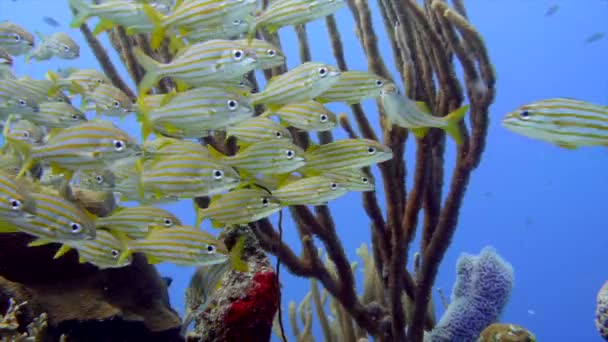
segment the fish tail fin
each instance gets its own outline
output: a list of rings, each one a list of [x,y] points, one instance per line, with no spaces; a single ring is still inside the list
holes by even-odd
[[[81,0],[68,0],[69,5],[77,12],[70,24],[70,28],[78,28],[87,20],[90,15],[91,5]]]
[[[137,47],[133,49],[134,56],[138,62],[146,71],[145,75],[142,79],[139,85],[139,94],[140,96],[144,94],[154,86],[154,84],[158,82],[162,76],[162,67],[160,63],[144,53],[140,48]]]
[[[150,110],[144,103],[144,97],[140,96],[137,101],[139,111],[138,120],[141,121],[142,130],[141,133],[142,137],[142,141],[146,140],[152,131],[152,126],[150,118]]]
[[[463,137],[459,125],[459,121],[463,120],[464,116],[467,112],[470,106],[469,105],[465,105],[450,113],[443,118],[447,124],[445,128],[446,133],[452,137],[457,145],[461,145]]]
[[[164,15],[148,4],[146,2],[143,6],[143,10],[152,22],[154,26],[154,31],[152,32],[151,43],[151,47],[155,49],[159,48],[164,37],[166,32],[166,27],[163,25],[164,21]]]
[[[196,203],[194,203],[195,213],[195,227],[200,227],[201,224],[205,218],[205,216],[203,210],[196,205]]]
[[[242,272],[248,272],[248,266],[246,262],[242,258],[244,251],[246,239],[246,236],[240,236],[235,244],[232,248],[230,252],[230,258],[233,269]]]

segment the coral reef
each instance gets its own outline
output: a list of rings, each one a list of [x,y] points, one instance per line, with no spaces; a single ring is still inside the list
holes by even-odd
[[[60,259],[52,259],[59,245],[54,244],[38,247],[26,247],[33,237],[20,233],[0,234],[0,308],[12,298],[18,303],[27,302],[17,316],[20,326],[26,326],[44,313],[48,322],[48,339],[54,342],[64,333],[68,341],[103,341],[120,339],[122,341],[140,341],[145,340],[180,341],[179,330],[180,320],[176,312],[170,308],[166,285],[154,267],[146,262],[144,256],[136,255],[131,265],[124,268],[101,270],[88,263],[79,263],[77,255],[73,250]]]
[[[603,285],[598,292],[596,299],[596,307],[595,324],[597,329],[599,333],[604,339],[608,341],[608,281],[603,284]]]
[[[267,257],[259,247],[257,240],[248,227],[244,226],[225,232],[227,245],[230,249],[238,236],[246,236],[244,252],[242,257],[248,266],[248,272],[242,272],[231,270],[224,275],[221,281],[221,287],[213,294],[210,305],[200,316],[196,318],[195,331],[189,333],[186,341],[264,341],[270,338],[272,322],[278,307],[279,299],[279,283],[276,275]]]
[[[536,340],[535,336],[530,332],[521,326],[513,324],[505,324],[493,323],[483,330],[478,339],[477,342],[535,342]]]
[[[485,247],[478,256],[463,254],[457,262],[457,280],[452,291],[451,302],[443,315],[435,327],[424,340],[429,342],[454,341],[472,341],[488,326],[497,321],[507,303],[510,296],[514,281],[513,270],[511,265],[502,260],[496,253],[493,248]]]
[[[21,308],[25,306],[28,302],[23,302],[17,305],[13,298],[9,298],[9,304],[5,314],[0,316],[0,341],[5,342],[38,342],[43,340],[45,336],[47,327],[47,315],[44,313],[34,319],[31,323],[27,325],[27,332],[21,333],[19,330],[20,325],[17,318],[17,315]]]

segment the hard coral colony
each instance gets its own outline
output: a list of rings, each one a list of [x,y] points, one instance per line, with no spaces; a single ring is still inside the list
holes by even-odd
[[[150,264],[163,262],[200,267],[195,276],[212,280],[194,281],[188,296],[196,325],[187,340],[268,340],[273,321],[281,323],[279,269],[273,270],[265,253],[273,254],[294,275],[311,278],[317,312],[322,312],[318,283],[324,287],[324,298],[331,297],[333,312],[340,314],[344,339],[372,337],[379,341],[421,341],[425,338],[441,342],[449,326],[474,326],[466,338],[476,339],[485,327],[496,322],[512,288],[512,270],[489,250],[459,263],[461,273],[451,306],[469,307],[435,323],[430,297],[437,270],[456,229],[458,213],[471,173],[480,163],[487,131],[488,109],[493,100],[495,77],[481,37],[468,21],[461,1],[452,8],[444,1],[380,0],[380,12],[389,36],[398,77],[390,74],[380,52],[368,2],[361,0],[187,0],[181,1],[67,0],[74,14],[71,28],[79,28],[104,71],[74,68],[48,72],[45,80],[12,75],[13,56],[39,62],[53,58],[72,60],[80,56],[80,48],[67,34],[39,35],[39,43],[25,28],[8,21],[0,23],[0,115],[4,121],[0,202],[2,232],[33,234],[32,247],[59,243],[55,259],[74,248],[81,262],[95,265],[103,272],[130,267],[142,253]],[[352,191],[362,192],[363,207],[371,222],[372,246],[366,257],[366,291],[361,298],[355,293],[354,276],[327,204]],[[368,63],[368,70],[349,70],[334,13],[346,13],[347,6],[356,24],[355,30]],[[324,19],[335,62],[312,60],[306,24]],[[276,230],[267,218],[285,207],[289,210],[302,243],[302,256],[282,241],[282,223]],[[298,65],[288,69],[278,32],[288,26],[296,30],[300,60]],[[192,199],[197,216],[196,226],[188,226],[158,204]],[[457,147],[456,164],[447,198],[441,196],[447,134]],[[104,31],[138,89],[130,89],[97,38]],[[404,152],[409,130],[415,135],[416,153],[412,188],[406,192]],[[414,271],[406,269],[409,244],[421,224],[423,237]],[[383,131],[375,132],[360,102],[376,98]],[[117,123],[132,114],[140,123],[143,140],[139,141]],[[371,168],[380,169],[387,211],[380,210]],[[338,102],[349,105],[358,133],[347,114],[335,115],[325,104]],[[453,59],[465,67],[464,85],[470,104],[463,105],[465,90],[453,70]],[[206,218],[223,231],[218,237],[197,227]],[[327,261],[322,263],[314,241],[320,241],[327,250]],[[326,337],[339,334],[319,315]],[[349,138],[333,139],[338,120]],[[254,71],[261,71],[267,84],[260,90]],[[100,20],[92,32],[86,22],[93,16]],[[477,303],[485,310],[483,317],[474,317]],[[496,280],[502,285],[486,291],[487,282]],[[399,93],[399,77],[407,86],[407,93]],[[426,219],[419,225],[418,215],[423,208]],[[115,199],[138,205],[119,205]],[[79,98],[80,108],[71,103]]]

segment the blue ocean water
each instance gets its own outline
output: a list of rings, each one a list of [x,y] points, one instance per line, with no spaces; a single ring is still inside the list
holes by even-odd
[[[549,97],[565,96],[608,105],[608,38],[587,45],[583,42],[593,32],[608,31],[608,2],[601,0],[570,1],[512,0],[470,0],[465,2],[470,20],[483,36],[497,74],[497,97],[490,109],[490,125],[486,149],[480,166],[473,174],[460,214],[458,229],[441,267],[436,286],[449,293],[455,279],[455,264],[460,252],[476,254],[486,245],[493,245],[499,254],[513,265],[515,272],[515,288],[501,321],[523,325],[536,334],[538,341],[602,341],[594,327],[595,296],[600,287],[608,278],[606,271],[606,252],[608,248],[605,195],[608,190],[608,150],[604,147],[568,150],[520,136],[505,130],[500,124],[501,117],[521,104]],[[81,57],[74,61],[54,60],[24,65],[22,58],[16,58],[15,74],[41,78],[47,70],[70,67],[99,68],[79,31],[68,28],[71,15],[65,0],[0,0],[0,20],[8,19],[27,28],[48,34],[58,30],[67,30],[81,46]],[[354,250],[363,242],[369,243],[369,229],[359,193],[352,193],[330,204],[340,237],[351,260],[358,260]],[[349,68],[365,70],[367,66],[359,42],[354,34],[354,25],[350,12],[345,7],[336,14]],[[183,295],[194,269],[162,263],[158,268],[162,274],[173,278],[170,293],[173,306],[183,313]],[[285,318],[289,300],[300,301],[309,289],[308,280],[294,277],[283,268],[281,280],[283,287],[282,307],[285,326],[289,336],[291,329]],[[314,60],[334,63],[322,20],[307,25]],[[296,36],[292,28],[283,28],[280,35],[290,68],[299,64]],[[381,45],[389,68],[396,78],[398,74],[390,57],[390,45],[384,33],[376,2],[370,0]],[[187,222],[194,223],[194,217],[190,202],[164,206]],[[298,253],[301,247],[289,215],[285,215],[284,239]],[[100,37],[122,74],[129,78],[105,36]],[[364,106],[378,130],[377,115],[374,101],[365,101]],[[120,124],[138,138],[139,130],[133,118]],[[447,149],[448,176],[454,157],[454,146],[449,142]],[[46,15],[63,24],[61,28],[53,28],[41,21]],[[545,16],[546,9],[557,3],[561,7],[553,16]],[[407,153],[410,166],[415,144],[409,142]],[[331,110],[349,112],[346,106],[332,105]],[[316,321],[313,330],[318,340],[323,339]],[[342,129],[335,129],[336,138],[346,137]],[[362,277],[359,270],[356,278],[360,289]],[[382,186],[378,195],[384,208]],[[437,303],[438,317],[444,309]],[[278,215],[273,215],[270,220],[276,223]],[[411,246],[414,253],[417,241]]]

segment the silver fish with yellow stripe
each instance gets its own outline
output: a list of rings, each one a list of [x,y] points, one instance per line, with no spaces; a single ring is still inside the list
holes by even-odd
[[[55,192],[43,190],[40,192],[34,191],[30,192],[31,197],[35,200],[36,212],[30,219],[11,222],[17,230],[37,237],[38,239],[31,242],[30,245],[35,246],[46,244],[50,242],[60,242],[72,240],[89,240],[94,239],[96,235],[95,224],[95,216],[89,213],[81,206],[73,202],[66,200]]]
[[[168,29],[179,29],[184,33],[198,30],[200,28],[210,27],[216,25],[220,25],[231,20],[243,18],[254,10],[257,4],[257,0],[190,0],[188,1],[183,1],[176,5],[168,15],[163,15],[148,5],[144,5],[144,10],[154,24],[155,29],[152,35],[151,44],[152,48],[158,48]]]
[[[39,112],[22,116],[36,124],[45,126],[49,128],[63,128],[81,124],[88,121],[85,114],[67,102],[42,102],[39,106]]]
[[[226,128],[226,137],[237,137],[239,145],[248,145],[263,140],[269,140],[284,139],[288,141],[292,141],[292,136],[288,129],[282,126],[278,123],[268,118],[260,116],[256,116],[245,120]]]
[[[334,67],[325,63],[313,62],[308,62],[301,64],[285,73],[274,77],[268,82],[264,90],[260,93],[251,94],[252,104],[263,104],[272,109],[276,109],[282,105],[312,100],[328,89],[339,80],[340,71]]]
[[[373,179],[366,173],[359,169],[343,169],[341,170],[326,170],[323,172],[323,176],[337,180],[342,185],[350,191],[366,192],[375,190],[375,185]]]
[[[3,169],[0,172],[0,221],[5,222],[15,222],[33,217],[36,213],[36,207],[35,200],[23,185],[21,181],[17,179]],[[0,228],[0,231],[4,231],[4,228]]]
[[[153,27],[152,22],[143,10],[143,6],[140,2],[119,0],[108,0],[98,4],[82,1],[84,0],[68,0],[69,5],[78,12],[72,20],[70,24],[70,28],[76,28],[81,26],[89,17],[100,17],[98,25],[94,28],[93,33],[95,35],[119,25],[124,27],[128,34],[152,32]]]
[[[112,82],[101,72],[95,69],[78,69],[70,72],[67,76],[63,78],[58,74],[50,70],[46,74],[46,78],[54,83],[54,87],[48,92],[51,93],[59,89],[64,88],[73,93],[78,93],[83,95],[87,92],[91,92],[98,86],[102,84],[112,84]]]
[[[11,114],[31,114],[39,112],[39,103],[34,93],[25,89],[18,87],[18,83],[17,80],[11,79],[0,79],[0,116],[8,117]]]
[[[176,139],[162,136],[159,136],[154,139],[143,142],[143,157],[146,159],[151,159],[171,156],[183,153],[197,153],[203,156],[208,156],[209,153],[206,147],[199,143],[187,140]]]
[[[129,241],[128,246],[128,251],[120,256],[119,262],[134,252],[144,253],[149,263],[154,264],[162,262],[169,262],[177,265],[192,266],[200,266],[218,264],[229,260],[228,252],[223,242],[219,240],[212,235],[197,228],[192,226],[177,226],[170,229],[166,229],[159,227],[152,227],[150,233],[143,239]]]
[[[190,44],[192,43],[201,42],[213,39],[229,39],[240,36],[242,34],[247,33],[251,25],[254,23],[255,19],[252,15],[247,15],[242,18],[232,19],[226,20],[219,24],[206,27],[201,27],[195,30],[191,30],[184,33],[176,38],[181,39],[186,39]]]
[[[285,174],[294,171],[303,166],[306,162],[304,155],[304,151],[299,147],[288,141],[283,139],[275,139],[271,140],[264,140],[256,142],[241,150],[235,156],[226,156],[222,155],[210,146],[208,147],[210,154],[228,165],[236,167],[241,174],[261,175],[280,174]]]
[[[132,261],[132,256],[128,256],[124,259],[119,261],[120,256],[126,251],[127,247],[126,240],[117,237],[110,232],[104,229],[97,229],[95,239],[75,242],[73,241],[66,241],[54,256],[55,259],[59,258],[72,249],[76,249],[78,254],[78,259],[80,263],[91,263],[100,269],[117,268],[128,266]]]
[[[93,91],[85,93],[83,100],[83,108],[89,108],[94,109],[97,115],[113,116],[116,117],[124,118],[128,113],[133,111],[133,101],[120,89],[110,84],[103,83],[96,87]]]
[[[205,132],[224,128],[253,116],[254,110],[248,98],[232,93],[220,88],[208,87],[192,88],[184,92],[167,94],[160,107],[148,111],[144,103],[140,102],[139,107],[141,111],[142,127],[142,136],[145,140],[151,131],[178,138],[196,138],[206,135]]]
[[[177,225],[182,225],[181,221],[173,214],[159,207],[142,205],[131,207],[124,207],[115,209],[109,216],[101,217],[96,220],[97,228],[105,228],[109,230],[121,233],[133,239],[140,239],[145,237],[148,233],[151,226],[155,226],[171,228]]]
[[[22,119],[18,121],[11,125],[7,125],[6,129],[3,133],[5,140],[4,146],[2,148],[3,151],[10,146],[12,142],[16,140],[24,142],[30,145],[36,145],[42,143],[44,136],[44,131],[42,127],[37,125],[31,121]]]
[[[17,56],[25,54],[33,48],[35,44],[35,40],[33,35],[22,27],[14,23],[7,20],[0,22],[0,47],[13,56]]]
[[[283,125],[293,127],[303,131],[314,132],[328,131],[334,129],[337,125],[337,119],[335,114],[329,110],[323,105],[316,101],[312,100],[303,102],[288,104],[281,107],[273,111],[268,111],[262,114],[262,116],[277,116]]]
[[[342,139],[327,144],[319,145],[312,145],[306,152],[306,165],[299,170],[306,175],[322,175],[327,170],[333,171],[340,170],[358,168],[368,166],[386,161],[392,159],[393,155],[392,150],[388,147],[374,140],[366,139]]]
[[[54,83],[52,81],[44,79],[39,80],[30,78],[28,75],[22,77],[17,80],[18,87],[22,87],[26,90],[33,95],[32,99],[37,102],[40,103],[47,101],[54,102],[64,102],[69,103],[71,102],[68,96],[67,96],[58,89],[54,87]]]
[[[98,168],[108,165],[111,161],[131,156],[141,152],[141,147],[129,134],[112,123],[104,120],[93,120],[62,129],[56,129],[49,134],[47,141],[43,145],[31,147],[26,153],[27,160],[20,175],[36,161],[45,161],[50,163],[52,167],[66,173],[66,179],[70,179],[72,170]]]
[[[284,53],[277,47],[265,40],[257,39],[253,39],[249,43],[247,39],[235,40],[244,46],[252,49],[255,53],[256,57],[256,61],[255,68],[261,70],[269,69],[275,67],[280,66],[284,64],[286,60]]]
[[[43,61],[51,59],[52,57],[56,57],[60,59],[70,60],[78,58],[80,55],[80,47],[66,32],[56,32],[48,36],[36,31],[36,33],[39,38],[39,43],[31,51],[26,54],[25,63],[27,63],[32,59],[39,61]]]
[[[255,54],[252,49],[244,49],[241,45],[230,40],[221,40],[217,39],[189,45],[178,51],[170,63],[163,64],[148,56],[139,48],[133,48],[134,56],[147,72],[138,86],[140,96],[144,94],[156,84],[162,77],[169,77],[178,82],[183,82],[191,86],[201,86],[213,81],[239,78],[255,68]]]
[[[550,98],[523,105],[508,113],[502,120],[502,126],[515,133],[531,138],[541,140],[555,144],[563,148],[572,149],[583,146],[608,146],[608,106],[596,104],[572,98]]]
[[[137,166],[140,170],[141,191],[155,193],[158,199],[164,196],[175,196],[181,198],[191,198],[199,196],[211,196],[235,188],[240,182],[239,174],[231,167],[210,157],[195,153],[183,153],[175,156],[159,158],[146,163],[139,162]]]
[[[393,124],[401,127],[410,129],[416,137],[421,138],[425,136],[430,127],[439,128],[443,130],[458,144],[462,144],[462,133],[459,127],[459,122],[462,121],[470,106],[468,105],[463,106],[448,114],[444,117],[438,117],[430,114],[430,110],[424,102],[415,102],[400,93],[397,87],[394,83],[384,84],[380,98],[388,121],[389,127]]]
[[[369,72],[352,70],[350,71],[343,71],[340,76],[338,81],[316,98],[320,103],[340,102],[344,102],[350,105],[358,103],[366,99],[376,98],[380,96],[384,85],[390,82],[379,76]]]
[[[338,180],[321,175],[319,176],[306,177],[293,181],[281,186],[277,190],[272,191],[272,195],[278,199],[281,204],[285,206],[294,205],[323,205],[348,193],[350,191]]]
[[[213,198],[206,209],[197,208],[196,219],[196,226],[199,226],[205,218],[211,219],[214,227],[220,227],[224,225],[239,224],[246,224],[250,222],[254,222],[266,217],[280,210],[281,206],[280,202],[268,192],[259,188],[243,188],[233,190],[225,194]]]

